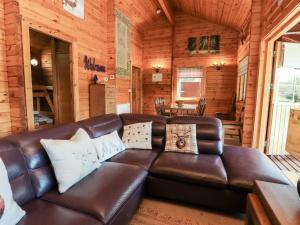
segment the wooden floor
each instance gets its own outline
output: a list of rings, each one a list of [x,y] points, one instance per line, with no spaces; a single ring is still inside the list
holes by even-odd
[[[278,168],[284,171],[295,172],[299,174],[300,174],[300,160],[291,155],[268,155],[269,158],[276,164]]]

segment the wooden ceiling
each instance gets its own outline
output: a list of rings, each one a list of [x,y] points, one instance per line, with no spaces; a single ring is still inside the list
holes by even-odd
[[[158,17],[156,11],[159,7],[159,5],[157,1],[149,0],[117,0],[115,4],[117,8],[122,10],[123,11],[125,15],[130,15],[130,19],[133,26],[135,26],[139,29],[143,30],[146,26],[151,25]]]
[[[212,22],[230,27],[236,30],[241,31],[250,11],[251,7],[251,0],[169,0],[171,4],[173,4],[174,9],[182,11],[188,14],[201,17],[207,20]]]

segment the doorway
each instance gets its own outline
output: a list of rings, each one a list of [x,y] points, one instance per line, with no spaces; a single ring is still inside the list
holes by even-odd
[[[266,153],[270,155],[287,155],[288,153],[287,144],[288,136],[291,131],[289,131],[290,119],[290,114],[295,110],[300,110],[300,33],[299,24],[295,28],[283,35],[280,39],[276,41],[275,46],[274,55],[273,72],[271,88],[269,114],[266,143]],[[294,30],[299,28],[299,31]]]
[[[29,107],[33,107],[33,116],[34,128],[38,129],[46,126],[50,126],[74,121],[73,86],[71,79],[71,62],[70,58],[71,54],[71,44],[67,42],[30,29],[29,31],[30,41],[31,77],[32,87],[32,98],[33,106],[26,106]]]
[[[138,113],[138,114],[142,113],[142,86],[141,69],[139,68],[134,66],[132,67],[131,86],[131,112],[134,113]]]

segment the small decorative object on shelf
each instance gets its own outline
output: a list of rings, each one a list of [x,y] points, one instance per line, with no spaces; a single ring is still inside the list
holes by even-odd
[[[96,84],[100,84],[100,81],[98,77],[96,76],[98,75],[94,75],[93,80],[95,85]]]

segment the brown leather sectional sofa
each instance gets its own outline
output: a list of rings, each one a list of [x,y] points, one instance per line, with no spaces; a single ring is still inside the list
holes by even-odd
[[[175,117],[168,120],[164,117],[128,114],[120,115],[110,115],[94,118],[79,122],[42,130],[14,135],[0,140],[0,156],[3,160],[8,170],[9,177],[15,199],[28,214],[20,221],[19,225],[99,225],[103,224],[116,225],[123,225],[129,222],[144,195],[191,203],[198,205],[242,212],[245,210],[246,194],[252,191],[254,179],[290,185],[290,183],[270,161],[266,156],[256,150],[222,145],[222,129],[220,121],[214,118],[198,117]],[[40,138],[64,139],[69,138],[81,127],[87,130],[92,138],[98,137],[116,130],[122,135],[122,125],[153,120],[153,150],[130,149],[124,151],[102,164],[102,166],[62,195],[58,193],[56,180],[48,156],[40,144]],[[197,124],[197,138],[199,155],[194,155],[175,153],[163,153],[166,123],[182,123]]]

